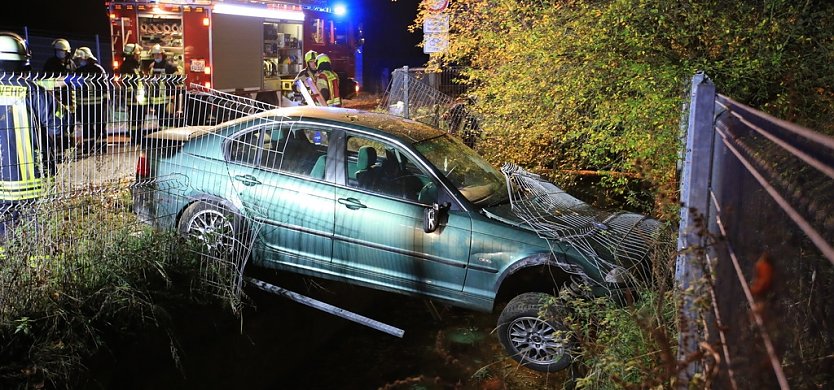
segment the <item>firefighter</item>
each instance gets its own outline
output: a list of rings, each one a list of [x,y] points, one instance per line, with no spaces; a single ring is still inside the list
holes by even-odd
[[[31,81],[26,75],[20,74],[30,71],[30,54],[27,43],[18,35],[10,32],[0,32],[0,237],[4,237],[7,229],[19,218],[22,207],[43,196],[47,178],[55,173],[55,161],[52,157],[57,138],[69,127],[69,116],[64,107],[47,90]]]
[[[159,127],[167,127],[172,125],[168,113],[168,107],[172,100],[176,89],[174,84],[175,78],[166,76],[178,74],[179,70],[176,66],[167,61],[167,56],[160,44],[155,44],[150,51],[153,57],[153,62],[150,67],[148,72],[154,79],[149,87],[149,106],[153,111],[157,118]]]
[[[316,79],[316,68],[317,70],[316,58],[318,54],[315,50],[310,50],[304,54],[305,67],[298,73],[293,82],[292,88],[295,93],[299,93],[297,86],[297,81],[301,81],[306,87],[306,81],[308,78],[313,81],[317,80]],[[308,90],[309,93],[309,87]]]
[[[109,81],[105,74],[105,70],[99,63],[88,47],[79,47],[72,58],[77,62],[76,74],[82,76],[84,80],[78,80],[81,84],[75,91],[75,113],[82,129],[80,151],[82,155],[107,153],[107,141],[106,126],[108,118],[107,104],[108,96],[106,92]]]
[[[145,87],[141,79],[142,73],[139,59],[141,54],[141,47],[135,43],[129,43],[124,46],[122,53],[122,62],[119,68],[119,72],[121,79],[122,97],[121,102],[127,114],[127,125],[131,131],[130,142],[132,144],[136,142],[141,136],[144,123],[144,114],[146,101],[145,94]]]
[[[119,68],[119,74],[122,76],[137,76],[141,75],[141,64],[139,60],[141,53],[141,47],[135,43],[129,43],[124,46],[122,53],[122,62]]]
[[[43,67],[43,73],[48,74],[70,74],[74,73],[76,67],[70,56],[71,48],[69,43],[66,39],[60,38],[54,40],[51,45],[54,50],[54,55],[46,61]]]
[[[72,60],[71,47],[68,41],[62,38],[57,38],[50,45],[54,50],[54,55],[49,58],[45,63],[42,70],[45,77],[39,81],[39,84],[53,91],[53,93],[62,104],[68,107],[74,106],[70,89],[64,81],[64,76],[75,73],[76,65]],[[69,134],[65,134],[62,138],[62,145],[69,145]]]
[[[320,93],[326,102],[327,106],[336,107],[341,107],[341,99],[339,93],[339,77],[332,69],[330,58],[325,54],[319,54],[316,58],[316,85]]]

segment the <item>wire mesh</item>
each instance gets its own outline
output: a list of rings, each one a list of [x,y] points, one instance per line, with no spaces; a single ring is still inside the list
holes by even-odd
[[[80,280],[96,277],[94,260],[108,253],[118,253],[125,237],[142,234],[147,230],[145,216],[134,213],[135,200],[149,194],[144,190],[151,186],[169,192],[190,184],[183,176],[156,178],[153,183],[136,179],[138,162],[145,161],[146,154],[160,154],[175,146],[171,143],[150,145],[142,142],[145,136],[161,129],[196,123],[210,124],[243,115],[265,106],[229,96],[221,98],[198,89],[186,92],[181,75],[116,78],[110,75],[0,74],[0,182],[0,263],[6,270],[0,283],[0,317],[43,298],[31,288],[33,281],[49,272]],[[241,250],[230,252],[200,250],[204,260],[202,266],[206,282],[213,283],[220,294],[240,294],[241,275],[246,257]],[[248,250],[248,246],[236,241],[234,247]]]
[[[709,127],[714,127],[714,136],[709,138],[712,151],[709,157],[696,163],[712,165],[707,174],[709,204],[700,227],[694,226],[707,241],[705,264],[692,263],[691,267],[705,266],[708,271],[704,283],[715,320],[702,322],[704,342],[700,344],[709,357],[705,361],[704,373],[710,385],[720,388],[827,388],[834,386],[834,313],[827,299],[834,295],[834,254],[831,250],[834,239],[834,191],[834,139],[777,119],[713,92],[716,116]],[[687,351],[693,357],[698,351]],[[687,145],[690,149],[704,146]]]
[[[380,103],[380,109],[393,114],[425,123],[461,137],[468,146],[473,146],[480,134],[480,115],[472,109],[473,100],[465,95],[466,89],[461,78],[460,71],[455,68],[447,69],[440,72],[428,72],[423,68],[411,68],[405,67],[396,70],[392,73],[391,82]]]
[[[643,215],[625,212],[610,212],[597,209],[572,196],[553,184],[512,164],[506,164],[501,168],[507,179],[513,211],[549,243],[556,260],[563,251],[562,245],[567,245],[576,250],[585,260],[604,272],[613,271],[610,282],[627,282],[634,286],[651,280],[650,251],[657,241],[658,222]],[[562,266],[563,270],[581,279],[585,284],[593,286],[597,284],[576,265],[565,262]]]

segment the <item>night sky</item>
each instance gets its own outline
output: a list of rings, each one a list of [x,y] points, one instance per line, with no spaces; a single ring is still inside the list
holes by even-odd
[[[364,75],[366,90],[373,91],[379,88],[379,79],[384,68],[389,70],[406,65],[413,67],[424,65],[428,58],[417,45],[422,39],[422,32],[410,33],[406,30],[415,17],[419,0],[342,0],[348,7],[348,12],[364,23],[366,43],[364,53]],[[21,32],[26,25],[31,32],[44,32],[69,38],[77,36],[99,34],[105,41],[109,40],[108,20],[104,1],[92,0],[58,1],[31,0],[27,1],[15,1],[22,10],[16,13],[7,10],[0,14],[0,28]]]

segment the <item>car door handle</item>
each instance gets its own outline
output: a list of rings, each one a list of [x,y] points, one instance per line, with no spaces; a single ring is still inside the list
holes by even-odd
[[[337,201],[341,204],[345,205],[348,209],[355,210],[363,208],[367,208],[367,206],[363,204],[358,200],[354,198],[339,198]]]
[[[246,174],[248,175],[237,175],[236,174],[235,179],[243,183],[244,185],[249,186],[253,186],[261,183],[256,177]]]

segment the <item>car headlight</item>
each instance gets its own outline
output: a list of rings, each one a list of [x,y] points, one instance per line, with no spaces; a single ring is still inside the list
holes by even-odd
[[[618,266],[614,266],[613,268],[604,275],[604,281],[608,283],[623,284],[630,280],[632,277],[628,271],[624,268]]]

